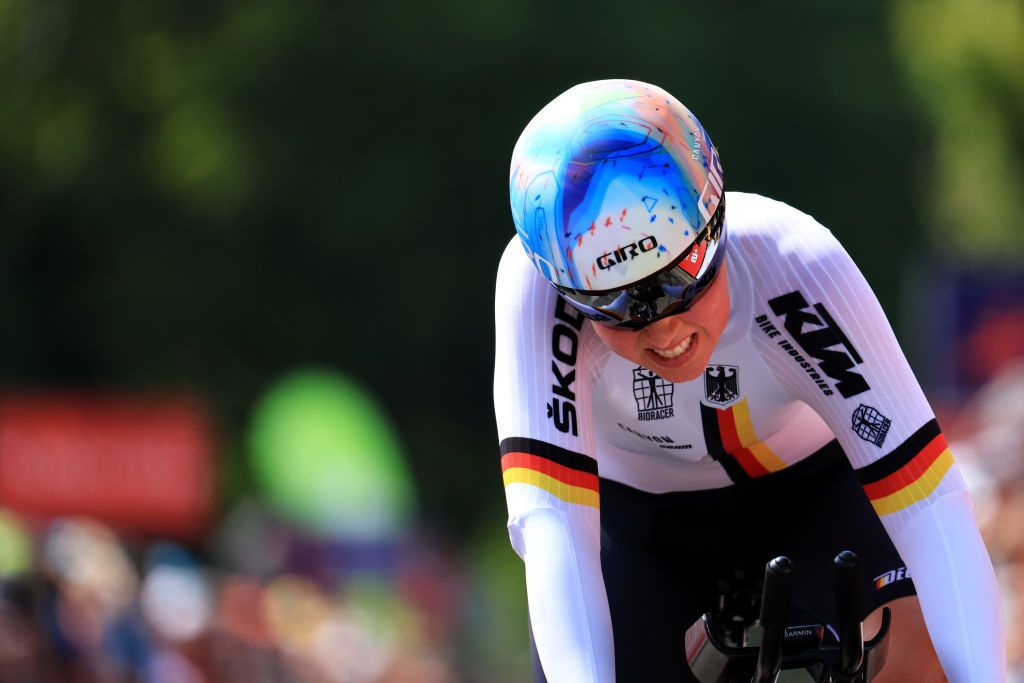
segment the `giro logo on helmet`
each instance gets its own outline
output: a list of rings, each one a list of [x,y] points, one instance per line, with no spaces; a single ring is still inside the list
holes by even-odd
[[[597,267],[602,270],[608,270],[613,266],[635,258],[639,255],[653,250],[658,247],[657,239],[653,236],[647,236],[638,241],[599,256],[596,260]]]

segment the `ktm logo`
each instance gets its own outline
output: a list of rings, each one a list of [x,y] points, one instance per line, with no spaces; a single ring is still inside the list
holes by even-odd
[[[851,371],[854,366],[864,362],[846,335],[822,304],[817,303],[811,306],[799,291],[795,291],[772,299],[768,302],[775,315],[784,316],[784,327],[807,354],[820,361],[819,366],[822,371],[836,382],[835,387],[846,399],[869,390],[870,386],[863,376]]]
[[[640,254],[648,252],[654,249],[658,246],[658,242],[654,236],[648,236],[638,241],[610,252],[603,254],[596,259],[596,264],[599,269],[604,270],[610,269],[613,266],[635,258]]]

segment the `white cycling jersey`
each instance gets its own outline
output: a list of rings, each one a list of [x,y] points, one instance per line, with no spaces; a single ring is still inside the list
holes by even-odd
[[[810,217],[782,203],[752,194],[729,192],[727,205],[729,320],[701,379],[673,384],[609,351],[586,320],[536,271],[515,237],[502,257],[497,277],[495,403],[512,544],[526,562],[531,618],[541,660],[550,681],[612,681],[614,645],[600,577],[599,538],[599,476],[651,493],[721,488],[787,468],[837,438],[857,472],[866,493],[914,578],[928,626],[947,674],[954,681],[997,681],[1005,677],[1001,614],[991,564],[970,517],[969,496],[933,414],[870,287],[833,235]]]

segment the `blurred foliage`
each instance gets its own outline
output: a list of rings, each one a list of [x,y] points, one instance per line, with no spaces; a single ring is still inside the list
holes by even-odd
[[[526,637],[529,622],[523,565],[516,559],[513,563],[509,561],[507,536],[485,529],[472,540],[469,546],[473,571],[469,578],[470,589],[465,634],[466,641],[459,647],[473,660],[485,663],[493,682],[530,680],[532,672],[529,643]]]
[[[20,519],[6,510],[0,509],[0,580],[21,574],[29,570],[31,566],[33,553],[31,536]]]
[[[229,453],[242,454],[241,437],[256,399],[270,382],[299,365],[338,367],[374,392],[396,422],[411,461],[423,520],[464,536],[503,510],[491,397],[494,272],[502,248],[514,234],[507,203],[507,163],[519,131],[540,107],[573,83],[607,77],[635,77],[665,86],[700,117],[722,154],[727,187],[771,195],[814,215],[837,234],[863,268],[887,308],[893,313],[902,262],[920,246],[922,227],[910,198],[926,141],[889,44],[888,2],[666,3],[544,2],[537,0],[342,3],[308,0],[211,0],[204,2],[0,0],[0,319],[0,381],[5,386],[68,386],[191,390],[207,397],[220,417]],[[232,485],[248,480],[232,467]]]
[[[361,541],[392,541],[408,533],[414,495],[402,453],[390,423],[367,392],[340,373],[308,367],[280,379],[260,400],[254,414],[247,444],[262,494],[282,517],[322,537]]]
[[[935,136],[933,157],[924,194],[934,243],[958,262],[965,258],[975,263],[1024,263],[1024,59],[1024,2],[1017,0],[899,0],[893,12],[894,41],[913,86],[928,115]]]

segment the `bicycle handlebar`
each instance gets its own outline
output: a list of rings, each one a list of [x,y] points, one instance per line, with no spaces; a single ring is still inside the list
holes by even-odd
[[[781,669],[805,668],[818,683],[867,683],[880,671],[887,657],[890,610],[883,607],[882,628],[869,642],[864,642],[861,624],[864,614],[861,562],[855,554],[845,551],[835,558],[837,624],[839,628],[839,646],[822,646],[823,625],[786,626],[792,601],[795,584],[794,564],[788,558],[780,557],[767,563],[761,607],[762,643],[760,647],[735,647],[726,643],[722,626],[711,614],[705,614],[687,630],[685,639],[687,663],[695,676],[704,683],[774,683]]]
[[[763,631],[753,683],[774,683],[781,668],[783,656],[783,644],[792,604],[795,586],[794,579],[794,564],[788,557],[780,556],[767,563],[765,570],[763,595],[761,604],[760,621]]]
[[[859,557],[852,552],[844,550],[835,557],[834,562],[836,585],[835,595],[840,647],[839,667],[834,680],[838,683],[854,680],[861,668],[864,657],[864,647],[862,625],[864,615],[862,566]]]

